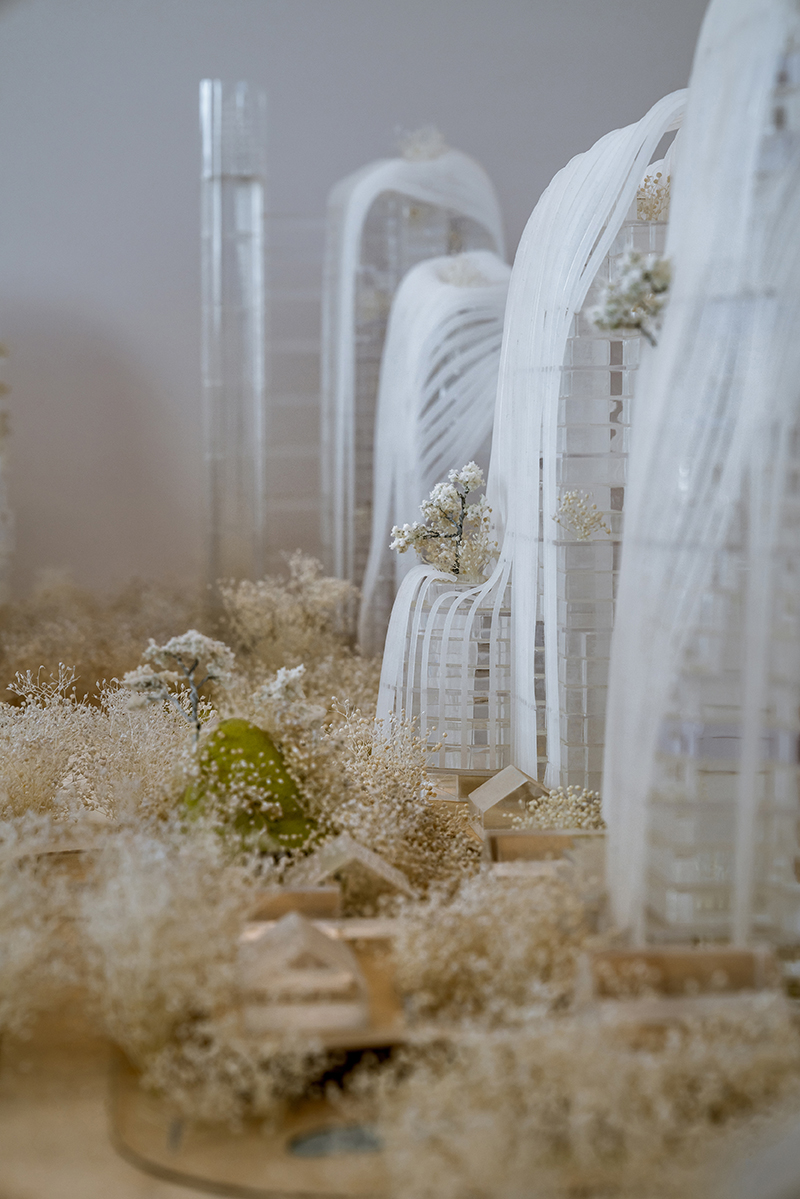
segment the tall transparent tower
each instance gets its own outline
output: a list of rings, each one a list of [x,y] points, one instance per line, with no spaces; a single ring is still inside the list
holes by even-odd
[[[202,380],[204,400],[204,442],[206,485],[206,579],[212,586],[221,578],[258,578],[264,571],[265,540],[266,366],[266,305],[264,227],[265,189],[264,149],[266,101],[262,91],[245,82],[230,83],[205,79],[200,86],[200,113],[202,140]]]

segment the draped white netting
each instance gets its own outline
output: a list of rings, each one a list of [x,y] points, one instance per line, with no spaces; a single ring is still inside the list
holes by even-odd
[[[430,764],[453,769],[499,769],[511,760],[532,775],[542,774],[547,736],[547,783],[561,782],[561,689],[567,673],[559,667],[559,527],[553,518],[558,506],[559,412],[567,344],[590,287],[614,246],[660,139],[681,119],[684,92],[665,97],[637,124],[610,133],[560,171],[541,198],[526,227],[513,268],[507,304],[494,428],[489,490],[500,549],[496,568],[482,585],[458,584],[426,566],[409,571],[399,590],[387,636],[378,707],[379,719],[404,711],[419,718],[422,736],[432,745],[446,737]],[[609,390],[605,391],[603,421],[609,438]],[[603,378],[610,387],[610,359]]]
[[[331,193],[328,204],[323,302],[321,448],[322,452],[323,542],[329,566],[336,575],[361,583],[369,549],[373,479],[372,468],[375,411],[381,358],[391,304],[399,283],[411,267],[428,258],[473,249],[489,249],[503,255],[502,218],[494,189],[486,173],[474,160],[456,150],[435,148],[436,157],[380,160],[339,182]]]
[[[392,525],[413,521],[419,514],[419,503],[449,471],[473,460],[488,469],[504,314],[510,274],[510,267],[491,251],[474,251],[455,256],[430,259],[411,269],[401,283],[392,306],[382,362],[377,407],[373,464],[372,530],[359,619],[359,642],[363,652],[381,652],[397,587],[414,563],[410,553],[400,556],[389,549]]]
[[[796,940],[800,932],[800,888],[796,880],[798,808],[797,750],[800,691],[800,127],[800,16],[789,0],[712,0],[698,43],[677,165],[667,246],[673,265],[673,285],[659,345],[642,366],[629,480],[628,509],[609,691],[603,802],[610,831],[609,876],[615,919],[638,939],[700,935],[743,942],[755,934]]]

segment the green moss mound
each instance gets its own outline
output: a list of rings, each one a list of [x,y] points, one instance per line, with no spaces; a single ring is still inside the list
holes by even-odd
[[[285,768],[283,756],[266,731],[244,719],[232,718],[223,721],[201,748],[198,759],[198,778],[187,791],[185,798],[189,808],[200,809],[210,804],[223,811],[231,828],[247,842],[260,841],[264,849],[297,849],[307,844],[315,832],[316,822],[305,814],[297,787]]]

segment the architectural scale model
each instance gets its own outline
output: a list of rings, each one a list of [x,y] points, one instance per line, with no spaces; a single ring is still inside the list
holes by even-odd
[[[668,246],[674,277],[660,341],[641,377],[616,628],[612,656],[603,794],[610,839],[609,877],[615,920],[638,940],[682,939],[797,941],[800,936],[797,755],[800,702],[800,511],[798,492],[800,433],[797,399],[800,345],[794,331],[800,318],[800,23],[794,7],[712,4],[699,43],[673,197]]]
[[[208,78],[200,84],[200,117],[202,138],[201,235],[202,261],[202,368],[206,485],[206,581],[213,588],[220,579],[259,579],[264,571],[266,506],[265,497],[266,445],[266,313],[264,195],[265,94],[246,82],[230,84]]]
[[[381,652],[397,587],[414,564],[412,554],[400,556],[390,550],[391,527],[414,520],[421,499],[457,465],[475,460],[485,471],[488,467],[503,325],[510,268],[492,251],[472,251],[460,255],[430,259],[409,270],[393,301],[382,361],[375,430],[371,535],[359,619],[359,644],[365,653]]]
[[[408,270],[426,258],[484,248],[503,256],[502,220],[496,196],[488,176],[473,159],[444,145],[440,138],[424,132],[408,140],[403,158],[378,160],[336,184],[329,198],[323,309],[322,384],[322,450],[323,543],[332,573],[361,585],[369,550],[373,485],[372,465],[376,407],[381,360],[393,296]]]
[[[344,941],[331,938],[298,912],[290,912],[272,926],[265,927],[257,937],[242,942],[239,952],[238,979],[245,1027],[250,1034],[300,1031],[335,1031],[364,1028],[369,1022],[368,990],[363,974],[352,950]]]
[[[461,584],[424,565],[409,572],[398,592],[386,640],[378,706],[380,719],[404,712],[419,719],[422,738],[431,746],[430,765],[453,769],[500,769],[511,762],[553,787],[565,782],[570,759],[580,786],[599,777],[598,755],[587,750],[600,740],[613,599],[614,547],[599,535],[586,545],[569,538],[557,520],[560,493],[579,480],[597,489],[597,506],[608,512],[623,498],[627,411],[636,359],[629,338],[601,333],[587,322],[584,306],[597,277],[606,278],[611,263],[631,242],[647,250],[659,237],[648,221],[637,227],[636,199],[658,142],[681,121],[685,92],[665,97],[637,124],[609,134],[559,172],[539,202],[526,227],[512,271],[505,321],[488,490],[499,547],[498,563],[484,584]],[[562,743],[570,747],[576,739],[576,755],[562,764]]]

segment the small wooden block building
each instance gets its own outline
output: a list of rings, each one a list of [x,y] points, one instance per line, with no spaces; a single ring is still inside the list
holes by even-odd
[[[357,842],[344,832],[325,844],[318,850],[294,866],[288,880],[292,887],[314,887],[342,880],[346,883],[351,875],[360,876],[361,880],[367,875],[371,889],[376,893],[398,893],[413,898],[414,892],[405,874],[385,861],[381,856]]]
[[[474,824],[484,829],[502,829],[511,827],[515,817],[524,817],[527,813],[526,805],[529,800],[546,795],[547,791],[533,778],[512,765],[506,767],[469,793],[470,816]]]
[[[343,940],[335,940],[297,912],[290,912],[275,924],[264,929],[258,936],[239,945],[238,978],[245,1028],[250,1034],[292,1032],[322,1033],[365,1028],[369,1023],[369,999],[366,981],[352,949]]]

